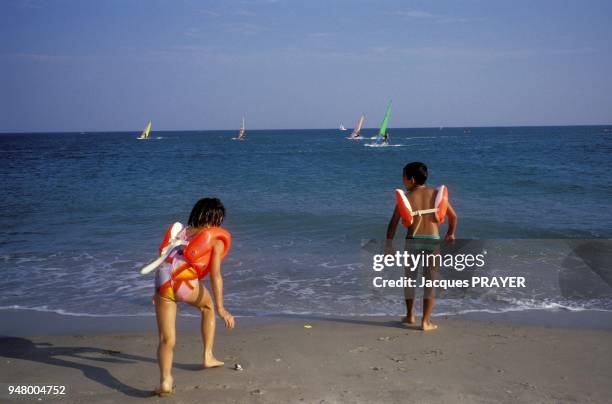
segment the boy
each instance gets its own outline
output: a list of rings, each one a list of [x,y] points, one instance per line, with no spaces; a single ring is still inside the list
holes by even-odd
[[[415,210],[421,210],[433,208],[437,192],[436,189],[424,186],[428,176],[427,166],[420,162],[413,162],[406,165],[403,170],[403,181],[407,191],[407,196],[411,206]],[[440,239],[438,225],[434,215],[416,216],[414,221],[408,229],[408,233],[406,237],[406,245],[407,249],[420,251],[425,250],[430,253],[439,252],[438,243]],[[438,327],[430,319],[435,301],[434,288],[426,288],[423,299],[423,315],[420,328],[424,331],[434,330]],[[407,311],[406,317],[402,319],[402,324],[416,324],[416,318],[414,312],[414,288],[405,288],[405,299]],[[396,206],[388,226],[386,238],[387,242],[387,252],[391,247],[400,217],[397,206]],[[447,213],[449,222],[445,240],[450,241],[455,240],[455,233],[457,222],[457,216],[449,201]],[[424,276],[428,279],[435,279],[437,268],[433,266],[424,269]],[[410,277],[416,275],[415,267],[412,271],[407,268],[406,275]]]

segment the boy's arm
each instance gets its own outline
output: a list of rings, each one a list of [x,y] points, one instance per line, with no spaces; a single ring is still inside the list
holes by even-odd
[[[455,211],[450,202],[448,204],[447,216],[449,220],[447,233],[445,237],[445,240],[449,240],[450,241],[455,240],[455,234],[458,220],[457,215]]]
[[[213,292],[217,313],[224,321],[227,328],[232,329],[234,326],[234,317],[225,309],[223,301],[223,280],[221,272],[221,258],[224,247],[222,241],[216,241],[216,242],[213,248],[213,254],[211,262],[211,269],[210,273],[211,279],[211,287]]]
[[[391,254],[392,252],[393,241],[400,218],[399,212],[397,206],[396,206],[394,210],[393,214],[389,222],[386,235],[385,248],[385,254]]]
[[[396,206],[393,212],[392,216],[388,225],[386,236],[386,240],[391,240],[394,238],[397,227],[400,217],[399,212],[397,206]]]

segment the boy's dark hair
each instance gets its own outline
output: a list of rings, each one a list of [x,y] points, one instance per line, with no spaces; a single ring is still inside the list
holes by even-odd
[[[225,209],[219,198],[202,198],[193,207],[188,220],[188,225],[191,227],[200,227],[209,226],[218,227],[222,224],[225,214]]]
[[[428,175],[428,171],[427,167],[424,163],[420,162],[413,162],[406,164],[403,170],[403,175],[408,179],[413,179],[417,185],[424,185],[427,180]]]

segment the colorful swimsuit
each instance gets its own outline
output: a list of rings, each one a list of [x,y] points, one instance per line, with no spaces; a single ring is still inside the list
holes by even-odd
[[[155,285],[156,291],[160,296],[173,301],[184,301],[191,293],[197,285],[198,279],[198,274],[196,270],[189,265],[183,256],[183,249],[176,249],[158,268],[156,272]],[[182,240],[189,240],[186,234],[186,227],[175,237]]]

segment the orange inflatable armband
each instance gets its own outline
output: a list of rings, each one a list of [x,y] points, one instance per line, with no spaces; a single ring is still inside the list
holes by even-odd
[[[437,190],[438,190],[435,201],[435,207],[437,210],[435,215],[437,222],[441,224],[444,223],[448,207],[448,189],[445,185],[441,185]]]
[[[210,271],[210,266],[212,258],[213,248],[217,240],[221,240],[224,246],[221,259],[225,258],[231,247],[231,234],[226,230],[219,227],[211,227],[202,230],[190,240],[183,252],[183,256],[187,261],[197,272],[200,279],[207,275]]]
[[[402,218],[402,223],[407,227],[411,227],[413,220],[413,212],[409,201],[404,191],[396,188],[395,193],[397,207],[401,218]]]
[[[171,241],[176,239],[177,235],[183,230],[184,226],[179,222],[175,222],[168,228],[166,232],[162,242],[159,247],[159,254],[161,255],[163,252],[165,247],[169,245]]]

